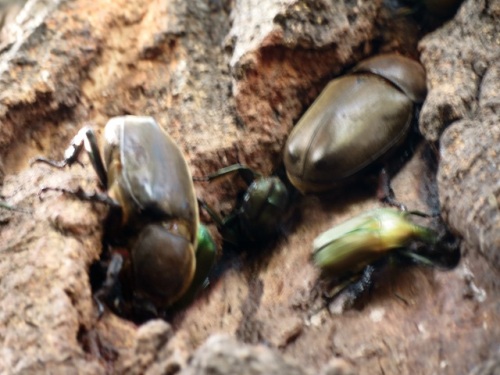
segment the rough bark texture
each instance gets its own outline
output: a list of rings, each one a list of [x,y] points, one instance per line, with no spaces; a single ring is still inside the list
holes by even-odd
[[[8,18],[1,35],[0,74],[0,197],[22,211],[0,210],[0,373],[275,374],[488,374],[498,370],[500,326],[499,239],[500,87],[500,0],[465,0],[455,17],[428,33],[412,16],[405,16],[381,1],[271,0],[226,1],[136,0],[93,1],[27,0],[16,19]],[[421,268],[388,269],[381,273],[373,290],[356,309],[342,311],[337,300],[326,306],[315,288],[318,274],[310,262],[311,241],[322,231],[362,211],[378,206],[373,185],[361,182],[344,191],[297,198],[295,213],[277,240],[260,249],[236,256],[192,305],[173,315],[170,321],[153,320],[139,327],[108,312],[99,320],[90,287],[89,266],[101,256],[103,223],[107,208],[49,191],[39,196],[41,186],[97,189],[96,175],[85,157],[83,165],[60,171],[29,161],[39,154],[58,159],[78,128],[89,121],[100,132],[109,117],[127,114],[151,115],[178,141],[195,176],[203,176],[231,163],[243,162],[268,175],[280,165],[282,148],[289,130],[327,82],[363,58],[381,51],[397,51],[421,60],[426,69],[429,94],[423,106],[419,124],[425,139],[440,142],[432,147],[423,142],[392,182],[397,198],[414,209],[431,212],[440,206],[445,221],[463,241],[461,264],[451,272]],[[196,184],[197,194],[222,213],[232,210],[240,184],[237,177],[219,182]],[[436,145],[440,152],[437,180],[434,152]]]

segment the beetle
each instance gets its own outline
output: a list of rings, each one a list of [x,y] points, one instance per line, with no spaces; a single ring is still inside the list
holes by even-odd
[[[240,164],[236,164],[223,168],[208,176],[197,180],[206,181],[211,181],[237,172],[248,186],[236,208],[226,217],[222,218],[210,207],[206,203],[200,202],[215,222],[225,242],[235,245],[240,245],[246,243],[262,243],[277,234],[288,209],[289,195],[286,185],[276,176],[265,177],[255,172],[247,166]]]
[[[287,175],[292,184],[302,193],[327,191],[349,180],[382,159],[405,141],[410,131],[416,107],[426,97],[426,82],[424,69],[418,62],[395,54],[383,54],[362,61],[348,74],[330,82],[293,128],[287,140],[284,150],[284,163]]]
[[[430,266],[439,266],[443,268],[451,268],[457,265],[460,255],[457,242],[451,241],[434,230],[417,224],[410,220],[410,216],[418,216],[429,217],[429,215],[416,211],[401,211],[394,208],[379,208],[361,214],[342,223],[320,234],[313,242],[313,248],[312,261],[321,271],[322,278],[332,280],[339,285],[330,296],[338,294],[343,288],[354,280],[359,279],[359,283],[352,288],[353,299],[371,283],[371,279],[374,269],[373,265],[390,257],[408,260],[412,263]],[[421,243],[425,246],[413,246]]]
[[[409,12],[414,13],[420,13],[425,12],[429,13],[435,17],[439,19],[443,19],[451,17],[457,10],[461,4],[463,0],[407,0],[403,2],[408,3]]]
[[[83,148],[87,151],[102,186],[108,193],[88,195],[81,191],[75,192],[80,198],[100,201],[110,205],[110,238],[120,238],[119,244],[126,247],[125,253],[113,252],[106,279],[101,290],[95,294],[99,309],[102,314],[101,299],[107,298],[119,277],[124,286],[129,286],[133,307],[140,307],[157,314],[175,303],[192,287],[196,289],[197,285],[192,286],[193,279],[202,282],[207,276],[215,257],[215,246],[207,231],[199,223],[198,206],[191,175],[183,154],[170,136],[164,132],[152,117],[140,116],[111,117],[104,129],[103,159],[101,156],[93,130],[88,125],[78,132],[65,152],[64,160],[58,162],[39,157],[33,162],[43,162],[58,168],[76,163]],[[74,193],[60,188],[50,189]]]

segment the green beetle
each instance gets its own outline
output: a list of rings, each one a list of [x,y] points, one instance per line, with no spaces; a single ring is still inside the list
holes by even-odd
[[[392,54],[385,54],[368,59],[358,64],[351,73],[330,82],[316,100],[301,118],[288,137],[284,151],[284,163],[287,174],[292,184],[302,193],[326,191],[348,180],[381,159],[391,151],[404,142],[411,129],[416,105],[424,100],[426,93],[425,71],[419,63],[408,58]]]
[[[343,287],[342,282],[349,283],[369,267],[368,271],[369,275],[360,280],[365,284],[369,283],[372,271],[371,265],[389,256],[404,258],[416,264],[449,268],[456,266],[460,257],[457,242],[450,242],[443,236],[431,229],[414,223],[408,218],[413,215],[429,216],[418,212],[401,211],[393,208],[379,208],[361,214],[320,234],[313,242],[313,262],[320,270],[324,278],[334,280],[342,285],[337,291]],[[424,244],[424,248],[411,246],[417,243]]]
[[[155,312],[162,312],[184,296],[190,287],[196,289],[200,286],[193,284],[193,280],[200,284],[206,278],[215,258],[215,246],[208,233],[199,223],[197,201],[190,172],[181,151],[169,135],[165,133],[151,117],[125,116],[110,119],[104,130],[103,160],[100,154],[95,136],[90,126],[82,128],[72,141],[61,163],[42,158],[35,159],[59,168],[76,163],[80,152],[85,148],[102,185],[108,192],[103,195],[87,195],[80,191],[76,193],[82,198],[101,201],[111,205],[110,215],[113,219],[109,229],[113,241],[120,237],[120,243],[128,250],[124,253],[114,252],[108,271],[108,279],[96,296],[97,301],[108,296],[118,277],[124,286],[129,286],[129,293],[134,305],[142,305]]]
[[[289,196],[287,186],[277,177],[263,177],[248,167],[240,164],[235,164],[221,169],[205,178],[198,180],[209,181],[234,173],[238,173],[248,186],[241,199],[232,212],[227,217],[222,218],[211,208],[202,201],[204,207],[215,222],[225,242],[235,245],[262,243],[277,234],[288,209]]]

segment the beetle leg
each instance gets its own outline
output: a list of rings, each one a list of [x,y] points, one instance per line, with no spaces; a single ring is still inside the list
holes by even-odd
[[[84,126],[71,141],[70,144],[64,153],[64,160],[60,161],[51,160],[43,157],[38,157],[32,160],[30,164],[33,165],[34,163],[41,162],[49,165],[56,168],[63,168],[67,165],[71,166],[72,164],[77,163],[82,165],[78,158],[83,148],[84,144],[85,134],[89,128]]]
[[[261,176],[260,175],[247,166],[240,164],[234,164],[227,167],[222,168],[217,171],[216,172],[205,177],[199,178],[193,178],[194,181],[207,181],[209,182],[218,178],[223,177],[229,174],[235,173],[237,172],[245,182],[249,185],[257,178]]]
[[[88,154],[91,162],[97,174],[101,184],[105,189],[107,186],[107,176],[97,143],[94,131],[90,126],[84,126],[71,141],[69,146],[64,153],[64,159],[61,161],[56,161],[41,157],[37,157],[31,161],[31,165],[38,162],[41,162],[60,169],[66,166],[70,166],[76,163],[82,165],[78,158],[84,148]]]
[[[239,244],[238,230],[234,229],[238,224],[238,212],[235,212],[227,216],[223,219],[217,212],[204,201],[198,198],[198,202],[201,207],[208,213],[211,218],[215,223],[225,242],[235,245]]]
[[[6,209],[6,210],[18,212],[30,214],[32,212],[28,210],[24,210],[10,205],[3,201],[0,201],[0,208]]]
[[[360,278],[349,284],[348,282],[341,284],[341,290],[337,289],[337,296],[329,305],[329,312],[338,314],[353,307],[356,301],[371,288],[375,269],[373,265],[367,265],[363,271]]]
[[[197,198],[198,203],[209,215],[215,223],[218,228],[223,226],[224,225],[224,221],[220,215],[216,213],[214,209],[208,205],[205,201],[199,198]]]
[[[48,191],[55,191],[74,196],[79,199],[84,201],[97,202],[105,204],[113,208],[120,208],[119,203],[106,194],[100,193],[95,192],[90,194],[86,192],[80,187],[75,190],[71,190],[63,188],[55,187],[42,187],[39,192],[39,198],[42,199],[42,194]]]
[[[457,266],[461,258],[460,247],[460,240],[447,233],[443,236],[440,236],[430,248],[430,251],[422,251],[418,252],[410,249],[402,249],[397,253],[405,257],[410,260],[413,264],[431,267],[435,267],[446,270],[452,269]],[[425,246],[428,248],[429,244]]]
[[[94,301],[96,302],[98,310],[98,319],[101,318],[105,310],[103,301],[109,297],[117,282],[118,277],[123,265],[123,256],[117,252],[112,253],[112,257],[107,269],[106,278],[103,284],[99,290],[94,294]]]
[[[84,144],[85,148],[93,167],[97,174],[101,184],[103,188],[107,188],[108,185],[106,169],[105,169],[101,154],[99,150],[98,143],[93,129],[89,127],[84,127],[79,133],[85,128],[84,140]]]
[[[440,216],[440,212],[438,212],[428,213],[416,210],[410,210],[412,211],[407,211],[408,215],[412,215],[421,217],[426,218],[435,218]]]
[[[388,173],[384,167],[379,174],[379,180],[378,184],[377,195],[378,199],[394,207],[398,208],[402,211],[407,211],[407,207],[403,204],[397,201],[395,197],[394,193],[390,184],[390,177]]]

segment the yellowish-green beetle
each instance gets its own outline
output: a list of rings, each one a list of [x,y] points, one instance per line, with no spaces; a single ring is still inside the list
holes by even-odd
[[[325,273],[341,277],[346,274],[359,272],[367,265],[395,250],[405,248],[413,241],[421,241],[433,246],[437,240],[437,233],[431,229],[415,224],[408,220],[409,212],[403,212],[393,208],[380,208],[362,214],[330,229],[319,235],[313,242],[313,255],[314,263]]]
[[[412,215],[428,216],[417,212],[405,212],[392,208],[379,208],[361,214],[322,233],[313,241],[313,263],[320,268],[323,276],[341,282],[360,274],[367,267],[389,255],[395,255],[403,257],[414,263],[426,265],[450,268],[456,266],[460,256],[457,243],[450,244],[445,242],[442,236],[432,229],[414,223],[408,218]],[[420,243],[425,244],[424,249],[420,248],[412,249],[412,243]]]
[[[66,151],[63,162],[56,162],[42,158],[35,159],[59,168],[76,163],[80,152],[85,148],[102,185],[108,193],[103,195],[95,194],[90,196],[80,191],[76,193],[80,198],[99,201],[109,204],[112,209],[109,216],[113,218],[109,231],[111,241],[124,247],[127,251],[123,253],[114,252],[108,270],[108,278],[96,299],[107,298],[119,277],[125,296],[129,295],[132,309],[138,306],[156,312],[164,311],[187,293],[191,293],[200,286],[193,284],[193,280],[201,284],[206,278],[215,258],[215,244],[211,239],[208,231],[199,224],[198,205],[190,172],[182,153],[171,137],[162,130],[152,117],[124,116],[110,119],[104,130],[103,159],[100,153],[94,133],[90,127],[84,127],[74,138]]]

